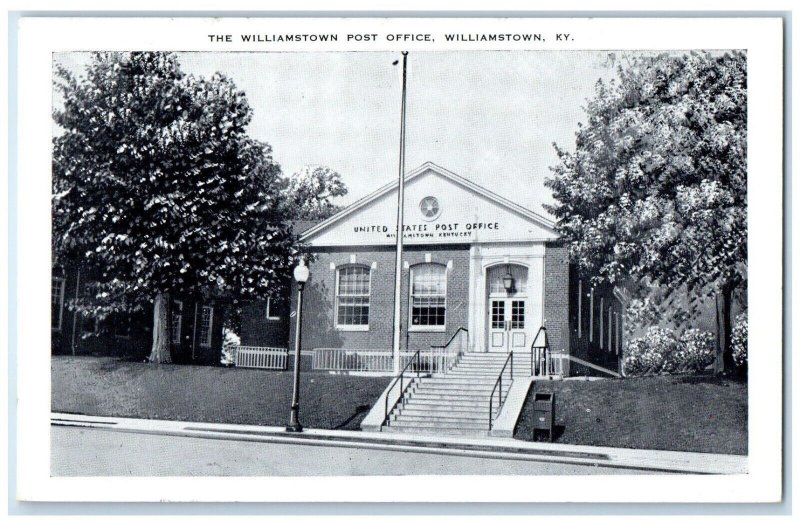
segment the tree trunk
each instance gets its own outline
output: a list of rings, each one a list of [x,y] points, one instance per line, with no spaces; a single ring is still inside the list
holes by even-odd
[[[170,348],[170,317],[171,303],[169,293],[159,292],[156,296],[154,303],[153,318],[153,341],[149,361],[152,363],[172,363],[172,358]]]
[[[718,293],[717,300],[718,337],[719,345],[719,349],[714,369],[717,374],[728,371],[732,371],[734,367],[731,339],[732,329],[731,312],[733,289],[729,284],[724,284]]]

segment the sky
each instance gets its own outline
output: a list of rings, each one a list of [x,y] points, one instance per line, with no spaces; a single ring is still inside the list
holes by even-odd
[[[415,52],[408,55],[406,139],[406,172],[429,160],[529,209],[542,213],[542,204],[553,201],[543,183],[557,159],[553,144],[572,150],[578,123],[586,120],[583,107],[592,96],[597,79],[615,76],[604,51],[460,51],[456,52]],[[274,158],[287,176],[308,164],[325,165],[341,173],[350,193],[338,203],[347,205],[398,177],[402,67],[391,64],[402,56],[394,52],[241,53],[237,52],[191,52],[177,54],[184,72],[206,77],[221,71],[245,92],[254,114],[249,131],[252,137],[271,144]],[[87,53],[57,53],[54,59],[80,75],[89,57]]]

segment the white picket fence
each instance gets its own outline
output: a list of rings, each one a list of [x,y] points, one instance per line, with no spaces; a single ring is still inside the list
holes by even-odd
[[[237,346],[233,349],[235,358],[234,363],[236,367],[269,369],[276,370],[286,370],[288,365],[288,349],[284,348],[270,347],[244,346]]]
[[[394,357],[391,350],[379,349],[351,349],[329,348],[315,348],[313,354],[312,369],[342,372],[361,372],[392,373],[394,369]],[[420,350],[419,372],[428,373],[444,372],[452,358],[452,353],[442,347]],[[400,366],[402,369],[415,354],[417,350],[400,350]]]

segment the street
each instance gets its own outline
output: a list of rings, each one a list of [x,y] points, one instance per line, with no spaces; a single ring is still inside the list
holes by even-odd
[[[642,474],[643,471],[553,462],[460,456],[451,454],[372,449],[326,445],[303,445],[269,442],[225,440],[114,431],[94,428],[51,426],[51,476],[291,476],[314,475],[340,476],[357,475],[575,475],[598,474]]]

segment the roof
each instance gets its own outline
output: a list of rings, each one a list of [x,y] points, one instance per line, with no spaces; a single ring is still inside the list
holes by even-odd
[[[429,171],[433,171],[439,175],[500,205],[550,230],[555,232],[555,223],[550,219],[503,197],[459,175],[431,162],[427,162],[407,173],[404,180],[406,183]],[[399,185],[399,181],[395,180],[364,197],[356,201],[328,219],[318,222],[316,225],[302,232],[301,241],[322,231],[358,210],[385,195],[396,190]]]

